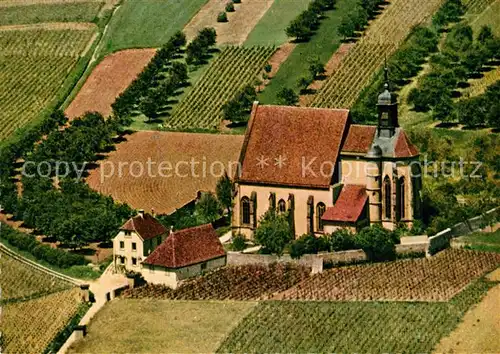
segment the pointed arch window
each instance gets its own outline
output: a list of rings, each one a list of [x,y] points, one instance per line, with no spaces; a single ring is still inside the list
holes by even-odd
[[[250,199],[247,197],[243,197],[241,200],[241,224],[245,224],[247,225],[251,223],[251,210]]]
[[[324,227],[322,219],[322,217],[326,209],[326,207],[324,203],[321,202],[317,204],[316,208],[317,224],[316,222],[317,227],[317,231],[323,231]]]
[[[286,202],[282,199],[280,199],[278,203],[278,212],[281,213],[285,213],[286,211]]]
[[[315,233],[314,232],[314,200],[313,196],[309,196],[308,198],[307,205],[307,232],[311,234]]]
[[[384,195],[384,218],[387,219],[391,219],[391,210],[392,206],[391,199],[391,181],[390,179],[387,175],[384,179],[383,187]]]
[[[406,218],[405,217],[406,195],[405,191],[406,187],[405,179],[406,178],[402,177],[398,179],[397,190],[397,221],[399,221]]]

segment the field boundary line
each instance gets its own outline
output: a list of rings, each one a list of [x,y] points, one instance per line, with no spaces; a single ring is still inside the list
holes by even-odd
[[[5,7],[17,7],[21,6],[40,5],[47,5],[56,4],[61,5],[77,3],[105,3],[105,0],[8,0],[0,2],[0,8]]]
[[[96,24],[88,22],[47,22],[43,23],[28,24],[16,25],[12,25],[0,26],[0,31],[12,31],[35,30],[78,30],[83,31],[92,30],[98,27]]]
[[[25,264],[45,273],[56,277],[60,279],[68,282],[77,286],[85,284],[85,282],[68,276],[57,272],[51,269],[41,265],[22,256],[18,254],[0,242],[0,251],[5,253],[9,256]]]

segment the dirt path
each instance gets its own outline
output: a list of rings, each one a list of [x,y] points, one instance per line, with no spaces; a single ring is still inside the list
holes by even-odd
[[[16,25],[0,26],[0,31],[5,31],[34,30],[38,29],[49,30],[82,30],[97,29],[96,25],[92,23],[87,23],[69,22],[63,23],[55,22],[53,23],[42,23],[32,24]]]
[[[284,63],[292,52],[296,46],[296,44],[288,42],[280,46],[269,60],[269,64],[272,66],[271,71],[268,73],[263,72],[260,77],[262,84],[256,87],[256,91],[261,92],[269,84],[271,80],[278,71],[282,63]],[[264,74],[267,74],[268,78],[264,80]]]
[[[229,44],[238,45],[243,43],[246,39],[251,31],[274,2],[274,0],[247,0],[235,5],[235,12],[227,13],[228,18],[228,22],[222,23],[217,22],[217,15],[224,10],[228,0],[209,0],[207,4],[198,12],[184,28],[184,32],[188,40],[195,38],[199,30],[205,27],[212,27],[216,29],[217,35],[217,42],[219,45],[224,44]]]
[[[357,44],[355,43],[343,43],[332,56],[325,66],[325,72],[324,76],[327,77],[331,76],[339,67],[342,61],[347,55],[352,48]],[[326,81],[326,78],[322,80],[315,80],[309,85],[308,89],[312,90],[316,92],[322,88]],[[309,94],[307,95],[301,95],[299,100],[300,106],[308,106],[314,99],[314,94]]]
[[[473,309],[467,312],[459,326],[452,332],[450,336],[443,338],[436,348],[435,353],[500,353],[500,284],[489,290],[485,298]],[[495,280],[500,280],[500,274],[499,269],[492,276]]]

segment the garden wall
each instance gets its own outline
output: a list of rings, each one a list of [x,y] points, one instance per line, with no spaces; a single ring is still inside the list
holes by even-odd
[[[465,222],[457,224],[450,228],[444,230],[431,237],[423,236],[401,237],[401,244],[396,244],[396,253],[400,255],[419,253],[425,253],[428,257],[450,246],[450,240],[455,237],[471,233],[480,229],[485,224],[486,220],[499,214],[500,208],[496,208],[486,212],[486,219],[483,215],[475,217]],[[313,267],[316,259],[322,259],[324,263],[328,263],[333,265],[341,263],[343,264],[354,263],[366,260],[366,254],[361,250],[350,250],[346,251],[314,254],[307,254],[298,259],[292,259],[290,255],[286,254],[280,257],[273,255],[251,254],[247,253],[231,252],[227,252],[227,265],[240,265],[259,264],[268,265],[272,263],[293,263]]]

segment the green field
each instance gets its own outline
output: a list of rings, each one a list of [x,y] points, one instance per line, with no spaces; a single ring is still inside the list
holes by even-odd
[[[480,251],[492,252],[496,252],[500,253],[500,229],[495,232],[491,233],[481,232],[477,232],[470,235],[460,237],[458,240],[467,244],[467,248]]]
[[[109,29],[104,38],[104,49],[105,53],[115,52],[122,49],[133,48],[160,47],[163,44],[177,31],[181,30],[208,0],[174,0],[170,1],[160,0],[125,0],[122,5],[118,9],[109,24]]]
[[[292,20],[308,7],[311,0],[296,0],[292,2],[289,0],[275,0],[273,4],[250,33],[244,44],[248,46],[259,45],[274,45],[278,46],[286,42],[288,38],[286,35],[285,30]]]
[[[93,26],[85,30],[71,30],[67,29],[55,30],[16,30],[0,31],[0,139],[5,138],[21,127],[33,120],[55,99],[58,92],[79,59],[95,31]]]
[[[421,303],[337,302],[317,302],[283,301],[261,302],[230,334],[217,352],[254,352],[258,353],[285,352],[315,352],[376,353],[431,352],[441,338],[449,334],[457,325],[470,306],[478,302],[495,283],[480,280],[448,302]]]
[[[190,301],[146,300],[127,300],[119,299],[108,303],[95,317],[88,328],[88,334],[85,339],[76,343],[70,349],[70,353],[108,353],[112,352],[117,353],[145,352],[154,353],[205,353],[214,352],[227,334],[256,304],[252,302]]]
[[[0,26],[4,25],[25,24],[52,22],[93,22],[95,19],[103,3],[97,2],[82,2],[80,3],[35,4],[30,5],[2,7],[0,13]]]
[[[352,8],[356,4],[356,0],[339,0],[334,10],[325,12],[325,17],[322,21],[315,35],[307,43],[299,43],[287,59],[281,66],[278,72],[273,78],[271,82],[259,96],[259,100],[264,104],[272,104],[277,102],[276,95],[283,86],[295,89],[298,93],[297,82],[299,78],[309,75],[309,60],[317,58],[325,65],[341,44],[341,37],[337,34],[337,29],[341,22],[341,20]]]

